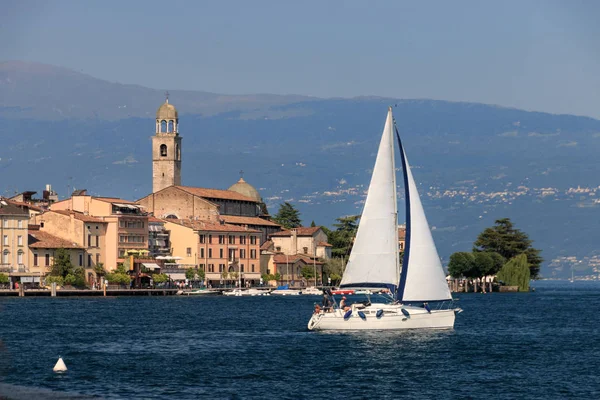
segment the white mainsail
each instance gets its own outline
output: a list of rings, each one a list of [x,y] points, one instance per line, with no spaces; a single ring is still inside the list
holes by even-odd
[[[400,148],[402,159],[402,165],[405,178],[407,225],[405,249],[402,272],[402,277],[398,294],[398,300],[405,302],[421,302],[447,300],[452,298],[445,278],[445,274],[427,221],[413,176],[402,145],[400,142]]]
[[[357,234],[340,286],[345,287],[389,287],[395,289],[399,282],[398,255],[397,207],[394,150],[393,115],[390,107],[388,113],[364,207],[361,217]]]

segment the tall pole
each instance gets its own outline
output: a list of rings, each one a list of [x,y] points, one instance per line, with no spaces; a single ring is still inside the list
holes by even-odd
[[[286,256],[286,266],[287,282],[289,286],[289,261],[287,253]]]
[[[317,281],[316,264],[316,247],[314,247],[314,255],[313,259],[314,273],[315,289],[317,286]]]

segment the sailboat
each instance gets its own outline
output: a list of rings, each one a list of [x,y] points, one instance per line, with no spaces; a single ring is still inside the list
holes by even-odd
[[[342,290],[365,290],[379,295],[369,295],[367,301],[346,306],[321,309],[317,306],[308,324],[308,330],[393,330],[427,328],[432,329],[446,329],[453,328],[456,314],[463,310],[454,307],[443,269],[400,138],[390,106],[381,139],[372,176],[354,244],[340,284]],[[394,141],[395,136],[398,141],[406,199],[406,232],[404,256],[401,265],[398,244],[398,219]]]

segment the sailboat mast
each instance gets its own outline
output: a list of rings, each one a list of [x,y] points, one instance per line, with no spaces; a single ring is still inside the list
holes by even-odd
[[[394,208],[394,219],[395,223],[394,236],[394,242],[396,246],[395,258],[396,262],[396,282],[400,282],[400,271],[399,248],[398,225],[398,209],[396,173],[395,161],[394,140],[394,130],[398,128],[396,128],[396,121],[392,116],[393,125],[394,126],[390,127],[389,134],[391,135],[390,142],[391,149],[392,167],[393,186]],[[398,292],[399,287],[396,287],[396,292],[393,295],[395,299]],[[390,105],[389,110],[391,114],[392,108]]]

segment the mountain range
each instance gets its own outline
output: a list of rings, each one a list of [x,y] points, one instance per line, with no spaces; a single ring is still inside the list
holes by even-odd
[[[360,213],[387,107],[392,106],[439,250],[445,262],[452,252],[469,250],[478,233],[499,218],[508,217],[532,238],[545,259],[541,275],[548,277],[568,277],[574,267],[576,277],[592,277],[600,275],[600,257],[596,244],[600,190],[598,154],[600,150],[600,121],[591,118],[534,112],[483,104],[414,99],[367,97],[348,99],[325,99],[291,95],[224,95],[194,91],[170,90],[169,100],[179,111],[183,163],[182,180],[185,185],[225,189],[238,180],[241,169],[245,179],[259,190],[273,215],[282,201],[289,201],[297,206],[305,223],[331,225],[338,216]],[[68,69],[36,63],[11,61],[0,64],[0,194],[7,195],[26,190],[40,190],[49,182],[62,198],[75,188],[86,188],[92,194],[138,199],[151,191],[151,138],[155,129],[154,114],[165,98],[166,91],[104,81]]]

